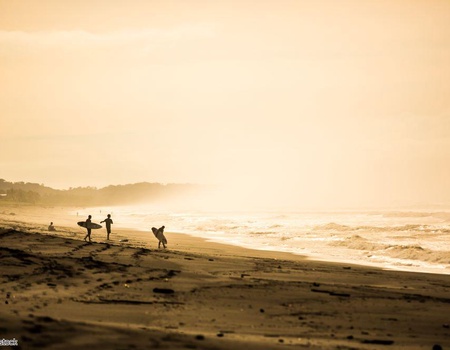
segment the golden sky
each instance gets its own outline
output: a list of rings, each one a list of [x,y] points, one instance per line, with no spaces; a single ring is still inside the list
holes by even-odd
[[[0,177],[10,181],[31,181],[58,188],[131,183],[143,181],[217,184],[228,186],[227,193],[240,203],[262,203],[295,208],[322,207],[355,207],[450,203],[450,1],[418,0],[337,0],[143,1],[0,0]]]

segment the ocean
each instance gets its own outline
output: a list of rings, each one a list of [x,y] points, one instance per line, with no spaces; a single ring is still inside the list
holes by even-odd
[[[450,211],[380,211],[352,212],[348,211],[334,212],[233,212],[162,210],[144,206],[127,206],[110,208],[90,208],[82,211],[88,213],[112,214],[115,228],[128,228],[150,232],[152,227],[165,226],[170,247],[170,232],[182,233],[203,238],[209,241],[234,245],[261,250],[269,250],[293,253],[318,260],[352,263],[398,270],[446,274],[450,274]]]

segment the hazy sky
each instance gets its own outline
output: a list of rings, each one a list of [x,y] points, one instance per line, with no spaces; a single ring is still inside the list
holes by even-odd
[[[58,188],[131,183],[144,181],[217,184],[229,186],[227,192],[238,203],[253,202],[302,208],[307,207],[383,206],[424,203],[450,203],[450,1],[416,0],[289,1],[285,0],[223,1],[218,0],[138,1],[0,0],[0,177],[10,181],[31,181]]]

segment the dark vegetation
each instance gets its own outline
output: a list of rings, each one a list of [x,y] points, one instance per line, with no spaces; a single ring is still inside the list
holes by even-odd
[[[202,186],[190,184],[171,184],[149,183],[145,182],[132,184],[120,185],[113,185],[98,189],[94,187],[84,187],[70,188],[66,190],[59,190],[35,183],[15,182],[15,183],[0,179],[0,204],[8,202],[51,205],[85,206],[130,204],[135,203],[152,202],[157,200],[168,199],[187,195],[199,190]]]

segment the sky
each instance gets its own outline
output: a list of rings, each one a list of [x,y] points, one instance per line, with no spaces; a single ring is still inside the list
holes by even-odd
[[[260,0],[218,1],[184,0],[173,1],[55,0],[0,0],[0,177],[8,181],[38,182],[56,188],[149,182],[206,184],[221,187],[231,203],[280,208],[354,208],[449,204],[450,197],[450,0]]]

